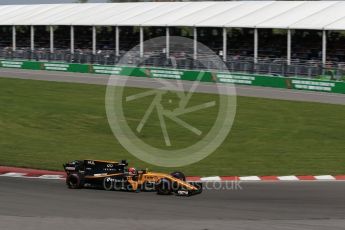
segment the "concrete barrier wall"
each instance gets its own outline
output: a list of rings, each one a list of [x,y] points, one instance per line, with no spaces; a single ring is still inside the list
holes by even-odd
[[[226,84],[229,83],[244,85],[248,85],[268,87],[293,89],[314,91],[338,93],[345,94],[345,82],[341,81],[321,80],[303,78],[289,77],[284,77],[265,75],[251,74],[229,73],[203,71],[187,70],[170,69],[147,67],[104,66],[100,65],[65,63],[43,62],[30,61],[0,60],[0,67],[39,70],[40,70],[87,73],[92,73],[112,75],[120,75],[138,77],[177,79],[193,81],[198,80],[205,82],[217,82]]]

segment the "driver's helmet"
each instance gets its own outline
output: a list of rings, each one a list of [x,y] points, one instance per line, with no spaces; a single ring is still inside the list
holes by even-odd
[[[128,173],[131,175],[136,175],[137,174],[137,170],[133,167],[132,167],[128,169]]]

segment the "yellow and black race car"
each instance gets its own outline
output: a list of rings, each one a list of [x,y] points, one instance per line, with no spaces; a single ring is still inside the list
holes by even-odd
[[[128,163],[124,160],[117,162],[113,161],[91,160],[76,160],[65,164],[63,166],[67,174],[66,181],[67,186],[72,189],[91,188],[98,188],[107,190],[140,192],[141,191],[155,191],[160,195],[168,195],[173,194],[181,196],[190,196],[202,193],[202,183],[192,182],[186,182],[186,178],[184,174],[180,172],[174,172],[170,174],[151,172],[147,170],[138,170],[134,168],[129,168]]]

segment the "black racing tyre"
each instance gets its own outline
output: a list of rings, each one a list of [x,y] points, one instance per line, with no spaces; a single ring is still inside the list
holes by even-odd
[[[111,177],[107,177],[103,179],[103,189],[107,191],[110,191],[115,189],[114,186],[114,182],[112,178]]]
[[[72,173],[74,174],[69,174],[66,179],[66,183],[68,187],[68,188],[73,189],[79,189],[83,188],[84,184],[84,180],[83,176],[77,173]]]
[[[172,177],[173,177],[183,181],[186,181],[186,177],[185,176],[182,172],[177,171],[170,174]]]
[[[170,181],[166,179],[160,179],[156,186],[156,190],[158,195],[171,195],[172,193],[172,185]]]

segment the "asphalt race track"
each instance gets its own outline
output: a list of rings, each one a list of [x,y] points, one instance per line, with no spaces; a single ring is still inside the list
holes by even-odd
[[[179,229],[205,230],[234,229],[284,229],[323,230],[344,229],[345,223],[345,182],[247,182],[234,186],[230,184],[223,185],[223,189],[211,189],[212,185],[208,185],[209,189],[199,195],[192,197],[160,196],[149,192],[135,193],[95,190],[88,189],[78,190],[68,190],[62,180],[49,180],[0,177],[0,230],[28,229],[33,230],[88,229],[162,229],[166,230]],[[213,188],[220,188],[219,184]]]
[[[284,100],[316,102],[345,105],[345,94],[338,94],[307,91],[282,89],[263,87],[236,85],[236,91],[237,95],[242,96],[256,97],[278,99]],[[0,77],[4,77],[25,79],[44,80],[49,81],[70,82],[105,85],[108,84],[109,76],[105,75],[94,74],[74,73],[51,71],[23,70],[18,69],[0,68]],[[157,80],[139,77],[129,77],[126,83],[127,86],[146,88],[156,88],[162,85]],[[201,83],[196,90],[197,92],[216,93],[220,88],[227,86],[223,84],[218,85],[219,89],[214,83]],[[183,86],[186,91],[192,86],[193,82],[183,81]]]

